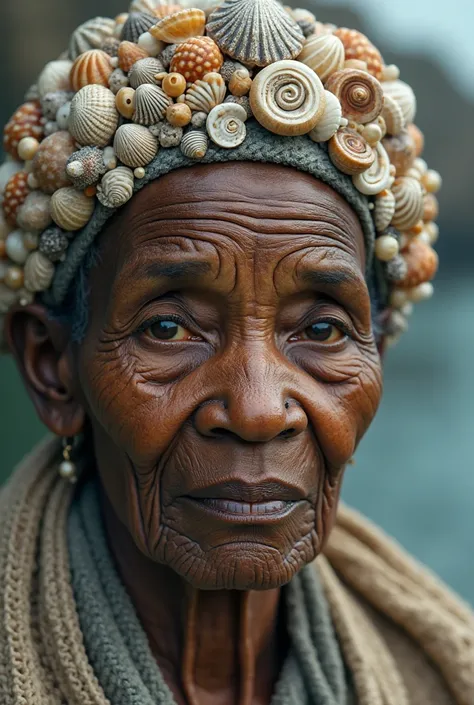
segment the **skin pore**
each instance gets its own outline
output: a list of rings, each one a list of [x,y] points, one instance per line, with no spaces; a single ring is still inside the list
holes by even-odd
[[[69,345],[67,332],[36,304],[9,316],[8,329],[11,346],[42,420],[58,435],[74,435],[87,426],[91,431],[103,499],[104,519],[112,553],[149,639],[153,653],[179,705],[268,705],[287,647],[280,599],[282,586],[320,553],[333,525],[344,470],[376,412],[381,394],[381,366],[372,331],[369,295],[365,281],[364,239],[358,219],[348,204],[330,188],[308,175],[276,165],[240,163],[193,167],[173,172],[141,190],[100,235],[100,265],[91,272],[89,327],[81,346]]]

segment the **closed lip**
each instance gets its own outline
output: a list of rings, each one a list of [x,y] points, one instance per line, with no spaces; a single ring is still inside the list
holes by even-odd
[[[187,498],[200,500],[213,499],[220,499],[251,504],[260,504],[277,501],[290,502],[296,502],[307,498],[302,490],[294,486],[285,485],[281,483],[273,481],[267,481],[256,484],[251,484],[235,480],[194,490],[186,493]]]

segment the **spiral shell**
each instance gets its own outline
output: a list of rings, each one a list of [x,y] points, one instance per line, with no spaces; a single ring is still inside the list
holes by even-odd
[[[408,245],[403,251],[403,256],[407,266],[407,272],[402,281],[398,282],[397,286],[403,289],[412,289],[424,283],[432,280],[436,273],[438,266],[438,258],[436,253],[432,247],[418,238],[413,238]]]
[[[84,147],[69,158],[66,169],[67,174],[76,188],[83,190],[92,185],[96,184],[107,169],[104,162],[104,154],[102,150],[96,147]]]
[[[158,141],[150,132],[146,127],[134,124],[126,124],[119,127],[115,135],[114,144],[114,151],[120,161],[127,166],[133,169],[138,167],[145,166],[151,162],[158,152]]]
[[[51,215],[55,223],[62,229],[66,231],[77,231],[86,225],[92,216],[94,208],[94,199],[86,196],[81,192],[72,187],[67,187],[60,189],[53,194],[51,201]]]
[[[399,176],[405,175],[408,170],[413,166],[416,158],[416,146],[413,137],[405,128],[396,136],[388,136],[384,138],[383,143],[386,150],[389,156],[391,164],[396,168],[396,175]]]
[[[58,189],[70,185],[70,181],[66,171],[66,167],[68,160],[75,149],[75,143],[73,138],[69,132],[65,131],[58,131],[45,139],[41,144],[39,149],[33,161],[33,173],[39,187],[43,191],[48,194],[52,194]]]
[[[358,31],[345,28],[339,28],[334,31],[334,35],[338,37],[344,45],[346,61],[354,59],[364,61],[367,65],[367,71],[378,80],[382,79],[384,63],[380,53],[369,40],[365,35]]]
[[[37,86],[40,98],[42,98],[48,93],[53,93],[57,91],[71,91],[70,73],[72,66],[72,62],[68,60],[58,60],[47,63],[38,79]]]
[[[141,35],[149,30],[156,22],[156,17],[148,13],[136,12],[131,12],[123,26],[121,36],[121,40],[137,43]]]
[[[206,28],[208,35],[213,38],[223,53],[247,65],[267,66],[281,60],[296,58],[301,52],[305,39],[302,31],[295,21],[276,0],[224,0],[209,16]]]
[[[391,186],[392,180],[389,157],[383,145],[379,142],[374,148],[375,155],[375,159],[371,167],[365,171],[359,174],[353,176],[353,182],[357,190],[366,195],[375,195],[387,189]]]
[[[206,18],[205,14],[202,10],[195,8],[183,9],[162,19],[156,24],[149,29],[150,34],[157,39],[170,44],[180,44],[193,37],[202,36],[206,25]]]
[[[343,128],[336,133],[329,142],[329,155],[334,165],[341,171],[346,174],[353,176],[362,173],[371,167],[375,160],[376,156],[373,149],[356,130],[349,128]]]
[[[224,58],[219,48],[213,40],[209,37],[194,37],[183,43],[178,45],[171,62],[170,71],[176,73],[183,75],[188,82],[195,82],[210,72],[219,72],[223,64]]]
[[[162,89],[155,85],[145,84],[139,86],[135,92],[134,102],[135,106],[135,111],[133,115],[133,121],[141,125],[151,126],[157,123],[164,118],[168,107],[172,101]]]
[[[106,146],[113,136],[117,128],[119,117],[115,104],[115,96],[109,89],[99,85],[88,85],[81,89],[74,97],[72,101],[69,119],[69,132],[80,145],[91,146]]]
[[[250,93],[250,103],[253,113],[260,124],[273,133],[286,136],[292,136],[305,134],[311,131],[318,123],[324,114],[326,98],[323,84],[317,75],[305,64],[295,61],[288,60],[278,62],[267,67],[258,73],[253,82]]]
[[[204,158],[207,152],[209,140],[206,134],[202,131],[192,130],[187,133],[183,138],[180,147],[182,152],[186,157],[197,160]]]
[[[130,71],[135,63],[140,60],[148,57],[148,54],[140,47],[132,42],[122,41],[118,48],[118,65],[126,74]]]
[[[400,80],[394,80],[381,83],[385,97],[390,97],[400,106],[404,119],[404,127],[413,122],[415,118],[417,105],[415,95],[411,87],[407,84]]]
[[[309,137],[316,142],[325,142],[332,138],[340,127],[347,125],[347,121],[342,116],[342,110],[340,102],[333,93],[325,90],[326,101],[324,113],[314,129],[309,133]]]
[[[69,46],[69,57],[72,61],[76,60],[78,56],[92,49],[97,49],[102,47],[103,42],[113,34],[115,23],[113,19],[101,17],[96,17],[79,26],[72,35]]]
[[[364,124],[374,121],[381,114],[383,107],[383,93],[381,84],[368,73],[355,69],[343,69],[333,74],[326,83],[326,89],[334,93],[341,103],[343,116],[350,121],[354,121]]]
[[[99,185],[97,191],[97,198],[103,205],[109,208],[119,208],[132,198],[134,190],[134,176],[133,171],[129,168],[120,166],[106,174]]]
[[[306,42],[298,59],[310,67],[319,77],[324,84],[334,72],[342,69],[344,65],[344,47],[340,39],[333,34],[318,36],[311,36]]]
[[[11,176],[6,185],[4,191],[2,207],[4,216],[7,223],[12,227],[16,227],[17,223],[17,213],[19,209],[25,201],[29,193],[28,182],[28,174],[24,171],[19,171]]]
[[[405,121],[404,115],[400,106],[397,101],[389,95],[384,95],[384,104],[382,112],[382,116],[385,120],[387,135],[398,135],[404,129]]]
[[[423,213],[423,203],[424,191],[419,181],[413,178],[403,176],[396,179],[392,187],[392,191],[395,197],[396,203],[394,216],[392,220],[393,226],[402,231],[406,231],[413,227],[422,219]]]
[[[247,116],[245,109],[238,105],[230,103],[225,103],[215,107],[209,114],[206,125],[209,136],[215,144],[223,148],[228,149],[234,148],[240,145],[245,140],[246,134],[246,128],[245,123]]]
[[[221,75],[215,72],[211,72],[196,82],[187,90],[185,100],[186,104],[193,110],[208,113],[217,105],[222,103],[226,94],[226,87],[225,82]]]
[[[5,151],[11,155],[15,160],[19,160],[18,150],[18,146],[21,140],[26,137],[33,137],[39,141],[42,139],[44,131],[41,119],[42,115],[39,102],[34,101],[30,101],[19,107],[11,117],[4,129],[4,135],[3,144]]]
[[[94,49],[86,52],[78,57],[73,64],[71,71],[71,83],[74,91],[78,91],[85,86],[95,84],[108,87],[108,82],[113,69],[109,55],[98,49]]]
[[[26,198],[24,202],[17,212],[17,220],[19,227],[26,231],[33,232],[41,232],[51,223],[50,208],[50,196],[37,190],[30,193]]]
[[[34,293],[38,292],[45,291],[49,288],[52,282],[55,270],[54,264],[43,254],[39,251],[35,251],[30,254],[25,264],[24,273],[24,285],[27,290]]]
[[[135,63],[129,73],[128,78],[131,86],[135,89],[144,84],[155,84],[155,75],[164,71],[164,67],[162,63],[158,58],[148,57],[139,60]]]
[[[375,200],[374,217],[374,221],[377,232],[381,233],[389,227],[395,212],[395,198],[391,190],[385,189],[378,194]]]

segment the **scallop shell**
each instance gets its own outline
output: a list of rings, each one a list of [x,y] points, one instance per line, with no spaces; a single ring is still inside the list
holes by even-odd
[[[119,46],[118,51],[118,65],[126,74],[130,71],[135,63],[140,60],[148,57],[148,54],[140,47],[132,42],[122,41]]]
[[[389,226],[395,212],[395,198],[391,190],[385,189],[376,197],[375,202],[374,215],[373,215],[376,231],[380,233],[386,230]]]
[[[158,141],[150,132],[146,127],[134,124],[125,124],[120,127],[115,134],[114,145],[114,151],[120,161],[127,166],[133,169],[141,166],[145,166],[151,162],[158,152]]]
[[[78,56],[89,50],[100,48],[105,40],[113,35],[115,25],[115,21],[109,18],[100,17],[96,17],[79,26],[72,35],[69,46],[69,57],[72,61],[76,60]]]
[[[408,170],[413,166],[416,158],[416,146],[413,137],[405,128],[396,136],[388,136],[384,138],[383,143],[386,150],[389,156],[391,164],[396,168],[396,176],[404,176]]]
[[[303,32],[295,21],[276,0],[224,0],[209,16],[206,27],[207,34],[213,38],[223,53],[245,64],[265,67],[278,61],[296,58],[301,52],[305,39]]]
[[[94,49],[86,52],[78,57],[75,61],[71,70],[71,83],[74,91],[78,91],[85,86],[94,84],[108,87],[108,82],[113,69],[109,55],[105,52],[98,49]]]
[[[383,92],[386,97],[389,96],[396,101],[401,109],[404,117],[404,126],[406,126],[414,121],[417,106],[415,94],[410,86],[402,81],[398,80],[388,81],[382,83]]]
[[[226,87],[225,82],[222,76],[215,72],[211,72],[194,83],[186,92],[185,101],[188,106],[193,110],[208,113],[217,105],[221,104],[224,100],[226,93]]]
[[[386,126],[387,134],[392,135],[398,135],[404,128],[405,122],[405,118],[399,103],[394,98],[387,94],[384,94],[384,106],[382,112],[382,117],[384,118]]]
[[[371,167],[375,160],[376,156],[373,149],[356,130],[349,128],[343,128],[336,133],[329,142],[329,155],[334,165],[343,173],[353,176],[362,173]]]
[[[379,142],[374,148],[375,155],[375,159],[371,167],[360,174],[353,176],[353,182],[358,191],[366,195],[375,195],[387,189],[391,186],[392,180],[390,165],[390,159],[383,145]]]
[[[108,144],[116,131],[119,119],[119,115],[116,109],[114,94],[107,88],[97,85],[90,85],[81,89],[72,99],[69,121],[69,132],[80,145],[91,146],[104,146]]]
[[[191,130],[183,138],[180,147],[183,154],[189,158],[198,160],[204,158],[208,149],[209,141],[208,137],[203,131]]]
[[[170,44],[179,44],[184,42],[191,38],[203,35],[206,25],[206,18],[205,14],[202,10],[195,8],[190,8],[181,10],[160,20],[157,24],[149,28],[149,32],[157,39]]]
[[[384,97],[381,85],[375,78],[366,72],[355,69],[343,69],[333,74],[326,83],[326,89],[334,93],[341,103],[343,116],[350,121],[354,121],[364,124],[374,121],[382,113]]]
[[[344,47],[340,39],[334,35],[329,34],[320,36],[310,37],[306,42],[298,59],[310,67],[319,77],[324,84],[333,73],[343,68],[345,58]]]
[[[368,72],[373,75],[376,79],[381,80],[383,73],[384,62],[380,53],[364,34],[356,30],[352,30],[345,28],[339,28],[334,31],[334,35],[338,37],[343,43],[345,50],[345,56],[346,60],[356,59],[366,62]]]
[[[165,92],[158,86],[149,84],[139,85],[136,91],[134,99],[135,109],[133,116],[133,121],[141,125],[151,126],[157,123],[164,118],[168,107],[172,102]]]
[[[19,160],[18,149],[19,142],[25,137],[33,137],[39,141],[43,138],[44,130],[42,123],[42,114],[39,102],[35,101],[31,101],[25,103],[16,110],[5,127],[4,132],[3,146],[6,152],[10,154],[15,160]]]
[[[63,230],[70,232],[79,230],[87,224],[92,216],[94,209],[94,199],[88,197],[73,187],[68,187],[57,190],[53,195],[51,201],[51,215],[55,223]]]
[[[259,72],[254,79],[250,92],[250,103],[253,113],[260,124],[273,133],[286,136],[292,136],[305,134],[311,131],[318,123],[324,114],[326,99],[323,84],[317,75],[306,65],[297,61],[286,60],[277,62]]]
[[[183,75],[188,82],[195,82],[210,72],[219,72],[223,64],[224,58],[219,48],[213,40],[209,37],[195,37],[177,46],[170,65],[170,71]]]
[[[215,107],[209,114],[206,125],[208,134],[214,143],[223,148],[230,149],[237,147],[245,140],[246,134],[246,129],[245,122],[247,119],[247,114],[244,108],[236,104],[229,103],[225,103]]]
[[[402,253],[407,266],[407,272],[403,280],[397,283],[397,286],[404,289],[411,289],[431,280],[435,276],[438,266],[438,258],[436,253],[432,247],[418,238],[413,238],[409,243]]]
[[[39,292],[47,290],[50,286],[52,282],[55,270],[54,264],[43,254],[39,250],[30,254],[25,264],[24,272],[25,282],[25,288],[31,292]]]
[[[37,85],[40,98],[42,98],[48,93],[53,93],[57,91],[71,91],[70,73],[72,66],[72,62],[68,60],[58,60],[47,63],[38,79]]]
[[[69,132],[65,131],[58,131],[45,139],[41,144],[39,149],[34,158],[32,167],[33,173],[41,190],[48,194],[52,194],[58,189],[70,185],[70,181],[66,171],[66,167],[68,160],[75,150],[75,143],[73,138]]]
[[[119,208],[132,198],[134,190],[134,176],[133,172],[130,168],[120,166],[106,174],[99,185],[97,191],[97,198],[103,205],[109,208]]]
[[[326,101],[324,113],[314,129],[309,133],[309,137],[316,142],[325,142],[332,138],[340,127],[348,123],[342,116],[342,110],[340,102],[334,94],[325,90]]]
[[[131,12],[123,26],[121,36],[121,40],[137,43],[140,36],[149,30],[156,22],[156,17],[150,14],[141,12]]]
[[[145,84],[155,84],[155,75],[164,72],[164,67],[161,61],[158,58],[149,57],[138,60],[133,66],[128,76],[130,84],[133,88],[138,88],[138,86]]]
[[[423,201],[424,193],[423,188],[418,180],[410,177],[398,177],[394,183],[392,189],[396,202],[395,212],[392,221],[393,226],[402,231],[408,230],[416,225],[423,215]]]

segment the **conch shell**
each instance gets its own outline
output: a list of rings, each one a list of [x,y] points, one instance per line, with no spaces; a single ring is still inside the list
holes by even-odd
[[[393,226],[402,231],[406,231],[413,227],[422,219],[424,204],[424,189],[418,180],[407,176],[403,176],[396,179],[392,187],[396,202],[395,212],[392,221]]]
[[[377,232],[381,233],[389,227],[395,212],[395,198],[391,190],[385,189],[377,195],[375,200],[374,215],[374,221]]]
[[[119,208],[132,198],[134,190],[134,176],[133,172],[130,168],[121,166],[108,172],[103,178],[97,189],[97,198],[103,205],[109,208]]]
[[[77,28],[72,35],[69,46],[69,57],[73,62],[80,55],[91,49],[100,49],[105,39],[112,36],[115,25],[115,21],[109,18],[97,17],[84,23]]]
[[[374,78],[366,72],[355,69],[343,69],[331,75],[326,84],[326,89],[334,93],[341,103],[343,116],[350,121],[354,121],[364,124],[374,121],[382,112],[384,99],[381,84]]]
[[[401,109],[404,117],[404,127],[410,123],[414,122],[417,107],[415,94],[409,85],[400,80],[385,81],[381,85],[385,96],[389,96],[397,102]]]
[[[312,36],[306,41],[301,54],[299,54],[298,59],[310,67],[319,77],[324,84],[334,72],[342,69],[344,65],[344,46],[339,38],[331,34],[317,36]]]
[[[168,107],[172,102],[165,92],[159,86],[148,84],[139,85],[135,92],[134,99],[135,111],[133,115],[133,121],[139,124],[149,126],[156,124],[164,118]]]
[[[195,8],[190,8],[181,10],[160,20],[157,24],[149,28],[150,34],[158,40],[171,44],[179,44],[184,42],[191,38],[203,35],[206,25],[206,18],[205,14],[202,10]]]
[[[72,88],[76,92],[85,86],[95,84],[108,87],[109,83],[109,78],[113,70],[110,57],[106,52],[98,49],[94,49],[86,52],[78,57],[73,64],[70,75]]]
[[[375,160],[376,156],[375,151],[357,131],[351,128],[342,128],[334,135],[329,142],[329,155],[334,165],[341,171],[346,174],[353,176],[362,173],[371,167]]]
[[[116,109],[116,101],[115,96],[109,89],[99,85],[88,85],[81,89],[74,97],[72,101],[68,125],[69,131],[74,139],[81,145],[90,146],[104,146],[108,144],[117,129],[119,115]]]
[[[54,221],[61,229],[71,232],[79,230],[87,224],[92,216],[94,209],[94,199],[84,195],[84,193],[72,187],[66,187],[60,189],[53,194],[50,205],[51,215]]]
[[[407,273],[403,280],[397,283],[397,286],[404,289],[412,289],[426,282],[428,282],[435,276],[438,266],[438,258],[436,253],[432,247],[418,238],[413,238],[409,243],[402,253],[407,266]]]
[[[325,109],[322,117],[314,129],[309,133],[309,137],[316,142],[325,142],[332,138],[340,127],[347,125],[347,120],[342,117],[342,110],[340,102],[334,94],[325,90],[326,102]]]
[[[184,155],[189,158],[198,160],[204,158],[207,152],[209,140],[205,132],[193,130],[185,134],[180,145],[181,150]]]
[[[393,179],[391,173],[389,156],[380,141],[374,148],[375,154],[375,159],[371,167],[367,170],[359,174],[353,176],[353,182],[358,191],[366,195],[374,195],[378,194],[391,186]]]
[[[247,113],[242,106],[232,103],[225,103],[215,107],[208,115],[206,126],[209,136],[215,144],[226,149],[234,148],[238,146],[245,140],[246,134],[246,129],[245,122],[247,119]]]
[[[31,292],[39,292],[47,290],[50,286],[52,282],[55,270],[55,266],[45,255],[38,251],[35,251],[30,254],[25,264],[24,272],[25,284],[25,288]]]
[[[121,162],[132,169],[145,166],[153,160],[158,151],[158,141],[145,126],[133,124],[124,124],[116,131],[114,142],[114,149],[115,153]]]
[[[186,93],[185,103],[194,111],[209,113],[215,106],[221,104],[224,100],[226,93],[226,87],[224,79],[219,73],[211,72],[192,84]]]

